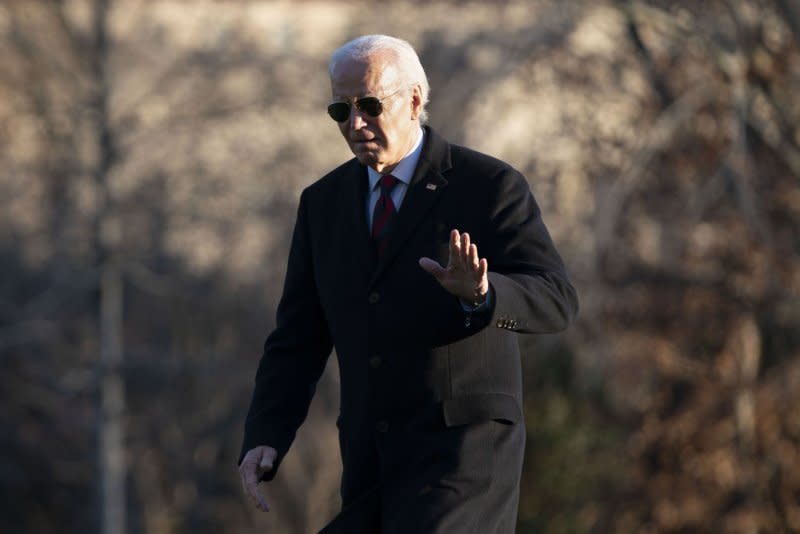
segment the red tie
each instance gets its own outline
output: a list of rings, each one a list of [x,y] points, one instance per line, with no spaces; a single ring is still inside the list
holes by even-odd
[[[380,258],[385,251],[388,241],[389,235],[396,210],[391,197],[391,191],[399,181],[393,175],[383,175],[380,179],[379,183],[381,191],[378,199],[374,207],[372,222],[372,230],[371,234],[378,258]]]

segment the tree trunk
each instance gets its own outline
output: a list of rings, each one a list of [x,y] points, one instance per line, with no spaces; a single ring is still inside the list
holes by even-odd
[[[122,325],[123,321],[123,280],[119,254],[121,239],[121,226],[117,216],[114,196],[109,182],[116,155],[109,113],[109,81],[107,75],[107,66],[110,45],[107,33],[110,0],[95,0],[93,6],[93,35],[91,51],[91,75],[95,92],[90,104],[94,112],[98,151],[98,158],[95,169],[95,182],[101,202],[97,216],[95,230],[99,284],[99,308],[100,366],[99,453],[101,480],[100,496],[102,509],[101,530],[102,534],[124,534],[126,529],[126,478],[127,470],[125,450],[125,389],[124,385]]]

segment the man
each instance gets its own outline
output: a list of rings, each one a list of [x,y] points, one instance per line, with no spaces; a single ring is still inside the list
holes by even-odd
[[[246,423],[240,470],[244,489],[260,509],[269,509],[257,488],[259,480],[272,480],[304,417],[331,349],[335,346],[341,377],[340,448],[343,465],[341,491],[343,510],[322,532],[402,534],[513,533],[515,529],[525,434],[522,416],[522,378],[517,333],[553,332],[565,328],[577,311],[577,299],[524,177],[503,162],[447,142],[425,124],[428,83],[417,55],[407,42],[386,36],[362,36],[334,52],[329,65],[333,99],[328,109],[355,157],[307,188],[301,196],[275,330],[267,338]]]

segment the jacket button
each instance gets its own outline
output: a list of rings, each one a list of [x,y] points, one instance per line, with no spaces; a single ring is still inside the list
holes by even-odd
[[[374,304],[378,302],[380,299],[380,294],[377,292],[371,292],[368,297],[368,301],[370,304]]]
[[[369,362],[369,366],[374,369],[376,369],[381,366],[382,361],[380,356],[374,356],[370,358]]]
[[[381,433],[385,433],[389,430],[389,426],[388,422],[384,420],[381,420],[376,423],[376,430]]]

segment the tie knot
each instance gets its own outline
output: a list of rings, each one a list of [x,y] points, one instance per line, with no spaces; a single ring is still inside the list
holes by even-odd
[[[389,174],[381,176],[379,183],[380,187],[385,195],[391,192],[391,191],[398,182],[398,179],[393,176]]]

